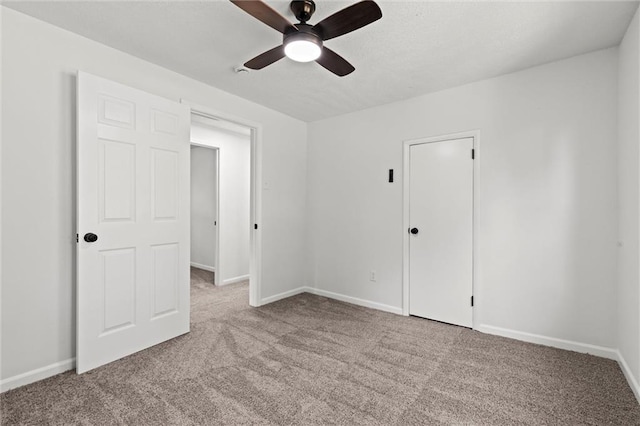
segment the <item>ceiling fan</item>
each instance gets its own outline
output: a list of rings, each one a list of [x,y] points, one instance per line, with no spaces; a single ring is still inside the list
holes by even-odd
[[[341,77],[353,72],[355,68],[347,61],[335,52],[322,45],[324,41],[343,35],[363,27],[381,18],[382,13],[378,5],[372,0],[361,1],[339,11],[314,25],[306,24],[315,11],[315,4],[313,0],[292,0],[289,7],[300,22],[295,25],[264,2],[259,0],[231,0],[231,2],[252,16],[283,34],[283,44],[265,52],[245,63],[245,67],[256,70],[261,69],[281,59],[286,56],[295,61],[302,62],[315,61],[328,70]]]

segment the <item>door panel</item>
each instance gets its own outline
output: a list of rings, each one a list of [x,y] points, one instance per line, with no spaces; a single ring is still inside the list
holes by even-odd
[[[108,250],[99,252],[101,263],[100,277],[102,285],[104,305],[102,305],[103,311],[103,321],[102,334],[135,324],[135,291],[136,285],[135,268],[136,248],[124,248],[126,249]]]
[[[417,228],[418,232],[409,236],[409,314],[468,327],[472,327],[472,310],[471,306],[473,259],[473,161],[471,157],[473,138],[460,139],[414,145],[410,146],[410,223],[412,228]]]
[[[135,126],[135,103],[122,99],[107,96],[103,94],[99,94],[98,96],[100,108],[99,110],[98,121],[105,124],[129,129],[133,129]]]
[[[190,110],[184,105],[84,73],[78,73],[78,136],[77,175],[78,229],[79,237],[77,255],[78,278],[77,293],[77,372],[81,373],[189,331],[189,213],[189,152]],[[96,242],[84,242],[83,235],[90,232],[99,235]]]
[[[167,244],[163,245],[157,245],[152,247],[153,255],[153,282],[152,286],[153,290],[153,318],[175,312],[178,307],[178,297],[179,275],[178,271],[179,257],[179,248],[177,244]]]
[[[98,191],[100,218],[101,222],[112,221],[134,221],[135,213],[135,144],[99,139],[99,187]]]
[[[159,149],[152,149],[152,160],[153,164],[152,175],[153,207],[153,216],[154,220],[178,220],[178,206],[179,195],[178,182],[178,153],[175,151],[170,151]]]

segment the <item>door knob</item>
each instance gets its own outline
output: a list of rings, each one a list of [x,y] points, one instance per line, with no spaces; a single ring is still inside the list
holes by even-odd
[[[86,242],[91,243],[95,242],[98,240],[98,236],[96,234],[90,233],[86,233],[83,237]]]
[[[410,229],[410,233],[416,235],[414,234],[418,234],[419,231],[418,228],[414,228],[416,227]]]

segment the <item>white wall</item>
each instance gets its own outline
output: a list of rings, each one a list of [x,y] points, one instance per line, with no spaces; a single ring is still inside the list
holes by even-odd
[[[249,273],[250,209],[250,137],[192,122],[191,133],[191,140],[197,144],[219,147],[220,210],[219,225],[218,229],[220,233],[219,264],[216,273],[220,274],[221,284],[225,284],[246,278]]]
[[[478,218],[478,281],[474,283],[477,328],[506,335],[510,329],[523,339],[527,333],[607,348],[615,348],[617,197],[616,145],[617,120],[617,50],[612,48],[449,90],[309,124],[308,175],[309,255],[307,285],[399,311],[402,303],[402,206],[402,141],[478,129],[480,133],[478,196],[476,207]],[[387,169],[396,169],[396,183],[387,183]],[[369,281],[369,270],[377,270],[377,282]]]
[[[183,97],[197,104],[261,124],[261,165],[258,179],[269,182],[269,190],[261,194],[260,232],[262,237],[262,299],[298,288],[303,280],[306,170],[306,124],[302,122],[160,67],[3,7],[1,25],[2,37],[2,207],[2,351],[1,378],[8,387],[7,379],[42,368],[45,376],[70,366],[75,355],[74,291],[75,203],[74,191],[75,133],[75,73],[79,69],[177,101]]]
[[[190,259],[193,266],[203,267],[209,270],[215,269],[216,259],[217,201],[217,149],[192,146],[191,151],[191,234],[191,246]]]
[[[2,175],[2,140],[3,130],[2,123],[3,119],[2,110],[2,104],[3,95],[2,84],[0,84],[0,381],[1,379],[1,368],[3,355],[2,334],[3,327],[2,303],[1,304],[2,296],[2,278],[3,272],[2,263],[3,259],[2,254],[2,246],[1,241],[3,240],[2,227],[2,184],[3,180]],[[3,54],[2,52],[4,44],[2,31],[0,27],[0,83],[2,80],[3,75],[2,68],[2,60]],[[2,22],[4,8],[0,6],[0,25]]]
[[[640,74],[640,39],[639,16],[640,12],[637,12],[619,48],[618,101],[618,137],[619,141],[618,162],[619,219],[618,238],[621,244],[618,250],[618,302],[617,311],[618,319],[618,348],[629,375],[633,377],[636,396],[640,399],[640,332],[640,272],[639,229],[640,213],[639,208],[640,196],[640,149],[640,88],[639,84]]]

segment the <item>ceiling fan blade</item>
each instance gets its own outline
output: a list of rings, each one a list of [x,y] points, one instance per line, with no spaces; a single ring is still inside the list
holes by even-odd
[[[250,69],[257,70],[261,69],[281,59],[285,56],[284,47],[282,44],[257,56],[245,63],[244,66]]]
[[[339,55],[325,46],[322,51],[321,56],[315,61],[326,69],[341,77],[342,77],[354,71],[355,69],[351,64]]]
[[[382,13],[378,5],[373,0],[364,0],[339,11],[316,24],[313,28],[319,31],[323,40],[328,40],[345,34],[365,26],[381,18]]]
[[[265,3],[259,0],[231,0],[231,2],[252,16],[271,27],[284,34],[287,31],[298,31],[297,27],[286,18]]]

